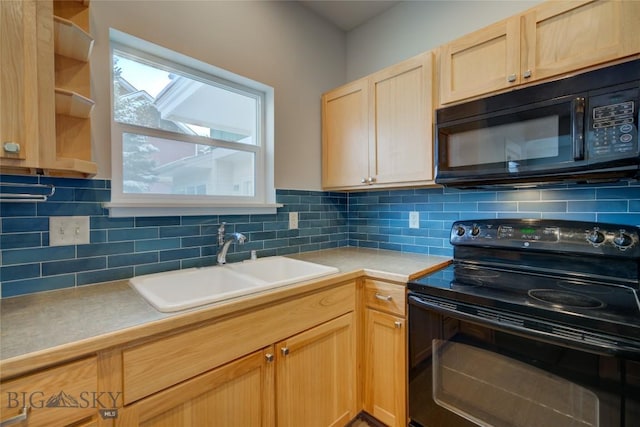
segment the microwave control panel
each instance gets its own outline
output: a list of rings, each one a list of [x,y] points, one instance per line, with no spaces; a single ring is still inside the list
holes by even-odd
[[[638,104],[640,100],[640,88],[631,88],[610,93],[589,97],[589,115],[587,119],[587,143],[590,159],[594,159],[614,157],[626,157],[638,153]]]

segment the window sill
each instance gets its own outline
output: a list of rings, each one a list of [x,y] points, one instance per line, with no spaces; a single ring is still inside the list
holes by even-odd
[[[277,213],[277,208],[282,207],[284,204],[274,203],[220,204],[210,205],[184,203],[183,204],[175,205],[147,203],[143,205],[139,203],[131,203],[112,202],[108,203],[104,203],[103,207],[109,210],[109,217],[146,217],[169,216],[224,215],[268,214],[273,214]]]

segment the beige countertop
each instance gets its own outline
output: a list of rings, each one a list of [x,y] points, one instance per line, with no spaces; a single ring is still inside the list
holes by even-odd
[[[96,351],[120,343],[117,339],[145,337],[148,333],[160,331],[168,326],[177,327],[204,320],[211,317],[254,306],[280,298],[295,296],[295,292],[305,292],[316,286],[322,286],[331,281],[352,279],[365,274],[373,278],[403,282],[448,264],[450,259],[446,257],[357,248],[340,248],[292,255],[291,257],[338,268],[341,273],[298,285],[293,285],[259,294],[174,313],[163,313],[156,310],[128,285],[128,280],[0,299],[0,360],[4,369],[18,361],[21,366],[31,357],[36,366],[39,360],[47,360],[47,353],[56,350],[59,354],[57,358],[72,357],[77,348]]]
[[[341,272],[362,271],[369,276],[380,279],[402,282],[406,282],[434,270],[434,267],[450,262],[450,258],[446,257],[384,250],[348,247],[321,251],[307,252],[294,255],[290,257],[331,266],[338,268]]]

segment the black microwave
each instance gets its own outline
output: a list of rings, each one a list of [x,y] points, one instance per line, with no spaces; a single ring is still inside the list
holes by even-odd
[[[600,182],[627,178],[636,179],[640,174],[640,150],[638,131],[640,96],[640,60],[634,60],[542,84],[442,108],[436,111],[436,182],[445,186],[465,188],[498,185],[518,187],[553,182]]]

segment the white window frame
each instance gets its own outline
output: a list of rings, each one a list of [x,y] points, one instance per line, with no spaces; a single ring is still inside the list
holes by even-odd
[[[112,173],[111,188],[111,201],[105,204],[111,217],[140,216],[250,214],[267,214],[276,213],[276,209],[283,205],[275,203],[274,168],[274,91],[272,87],[263,84],[124,33],[110,28],[110,73],[113,73],[113,55],[114,49],[174,70],[183,72],[206,83],[222,85],[257,98],[261,115],[259,120],[256,144],[237,144],[195,135],[187,135],[116,122],[113,116],[113,84],[110,82],[111,146]],[[123,172],[122,137],[123,133],[135,133],[186,142],[225,147],[237,150],[241,146],[241,151],[254,153],[255,196],[170,195],[129,193],[123,193]]]

